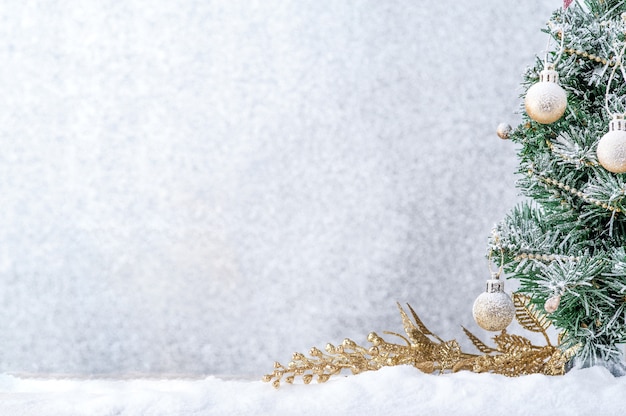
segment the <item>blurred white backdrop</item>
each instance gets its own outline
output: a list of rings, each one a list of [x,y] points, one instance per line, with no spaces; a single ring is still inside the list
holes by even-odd
[[[480,0],[430,2],[302,0],[228,1],[193,0],[63,1],[6,0],[0,4],[0,320],[0,372],[111,374],[130,372],[260,375],[270,370],[274,360],[287,361],[292,353],[350,337],[363,344],[369,331],[402,330],[395,302],[410,302],[432,330],[447,338],[461,338],[460,324],[479,332],[472,319],[471,306],[489,276],[485,254],[490,229],[517,201],[515,147],[494,135],[498,122],[518,122],[521,74],[546,44],[541,29],[560,2]]]

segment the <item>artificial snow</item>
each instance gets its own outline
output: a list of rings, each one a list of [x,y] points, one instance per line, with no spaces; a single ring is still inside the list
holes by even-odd
[[[548,414],[552,416],[565,415],[621,415],[626,409],[626,377],[616,379],[603,368],[592,368],[572,371],[563,376],[532,375],[513,378],[497,375],[465,372],[441,375],[429,375],[407,366],[387,368],[354,376],[332,378],[325,384],[302,384],[286,385],[275,391],[270,384],[249,380],[227,380],[212,376],[200,380],[168,379],[92,380],[70,379],[22,378],[5,375],[0,377],[0,415],[41,416],[172,415],[181,416],[288,415],[297,414],[302,416],[337,415],[424,415],[435,416],[476,415],[487,416]]]

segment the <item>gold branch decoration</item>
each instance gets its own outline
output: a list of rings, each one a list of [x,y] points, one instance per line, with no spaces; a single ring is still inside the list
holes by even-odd
[[[427,328],[410,305],[406,304],[411,316],[397,303],[406,336],[387,331],[383,333],[401,338],[403,343],[388,342],[374,332],[370,333],[366,339],[372,344],[368,349],[347,338],[338,346],[327,344],[324,352],[314,346],[309,352],[309,358],[301,353],[294,353],[290,362],[285,366],[276,362],[272,373],[264,376],[263,381],[272,383],[275,388],[279,388],[282,381],[291,384],[299,376],[305,384],[309,384],[314,378],[320,383],[326,382],[331,376],[338,375],[345,369],[357,374],[367,371],[374,371],[386,366],[410,365],[426,373],[440,374],[465,370],[479,373],[488,372],[512,376],[538,373],[548,375],[561,375],[565,373],[565,365],[575,353],[575,348],[564,350],[551,344],[547,333],[550,323],[545,314],[532,304],[529,297],[514,292],[513,297],[516,313],[516,319],[525,330],[543,334],[548,344],[544,346],[533,345],[530,340],[522,336],[508,333],[504,330],[493,338],[496,346],[490,347],[465,328],[463,328],[466,335],[481,354],[464,353],[456,340],[445,341]]]

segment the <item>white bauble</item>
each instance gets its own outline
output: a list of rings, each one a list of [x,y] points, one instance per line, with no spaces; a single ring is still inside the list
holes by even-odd
[[[529,88],[526,94],[525,101],[525,108],[529,117],[535,121],[542,124],[550,124],[560,119],[563,115],[567,106],[567,96],[565,90],[558,84],[558,73],[551,69],[546,69],[541,72],[540,77],[540,81]]]
[[[497,132],[498,137],[499,137],[504,140],[509,139],[512,128],[509,124],[505,123],[500,123],[497,127],[496,134]]]
[[[626,122],[622,116],[614,116],[609,126],[609,132],[604,135],[600,140],[597,147],[596,152],[599,163],[607,170],[614,173],[626,173]]]
[[[473,307],[473,316],[478,325],[482,328],[488,331],[499,331],[505,329],[511,322],[515,315],[515,308],[510,296],[503,291],[503,283],[497,279],[487,280],[487,291],[479,295],[475,301]]]

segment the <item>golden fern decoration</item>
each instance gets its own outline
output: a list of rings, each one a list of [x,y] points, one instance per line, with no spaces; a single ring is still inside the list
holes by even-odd
[[[528,296],[518,293],[513,293],[513,302],[516,309],[516,313],[515,315],[517,320],[524,329],[533,332],[542,333],[546,339],[547,345],[551,345],[549,338],[547,335],[547,329],[550,327],[551,323],[545,314],[537,309],[536,305],[530,303],[530,299]]]
[[[462,327],[462,328],[466,335],[477,349],[484,354],[489,354],[495,352],[497,352],[497,349],[490,347],[485,344],[477,337],[464,327]]]
[[[512,376],[537,373],[549,375],[560,375],[565,373],[565,365],[575,353],[575,347],[564,351],[551,344],[547,333],[550,323],[544,313],[530,303],[530,298],[514,292],[513,299],[516,310],[516,318],[522,327],[532,332],[542,333],[548,345],[542,346],[533,345],[529,339],[518,335],[507,333],[505,329],[499,334],[493,337],[496,347],[489,347],[467,329],[463,328],[466,335],[483,355],[471,354],[462,351],[456,340],[445,341],[427,328],[410,305],[407,304],[411,316],[398,304],[406,336],[392,332],[384,332],[402,339],[404,343],[392,343],[385,340],[373,331],[367,338],[371,345],[368,349],[347,338],[338,347],[328,343],[323,351],[314,347],[309,352],[309,357],[295,352],[287,366],[276,362],[272,373],[264,376],[263,381],[272,383],[275,388],[279,388],[282,381],[292,384],[298,376],[307,385],[315,378],[317,382],[326,382],[331,376],[340,374],[345,368],[355,374],[367,371],[374,371],[386,366],[411,365],[426,373],[441,373],[467,370],[480,373],[489,372]]]

